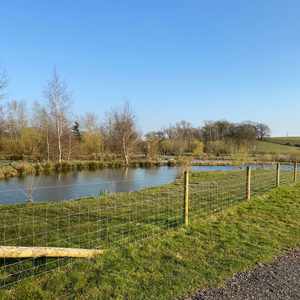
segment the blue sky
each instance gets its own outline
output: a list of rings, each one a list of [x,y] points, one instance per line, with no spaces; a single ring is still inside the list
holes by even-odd
[[[0,65],[6,69],[10,79],[8,97],[29,101],[42,100],[42,91],[55,66],[72,91],[75,113],[96,112],[102,117],[104,112],[129,100],[137,116],[139,126],[143,132],[161,127],[183,119],[188,120],[198,127],[205,120],[224,119],[235,121],[251,120],[267,122],[271,127],[274,135],[300,135],[300,2],[296,0],[208,1],[195,0],[125,1],[116,0],[98,1],[81,0],[23,1],[9,0],[0,4]]]

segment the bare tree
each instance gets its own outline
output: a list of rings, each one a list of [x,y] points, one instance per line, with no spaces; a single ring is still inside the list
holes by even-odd
[[[32,122],[33,127],[39,132],[40,139],[39,148],[40,146],[40,151],[42,155],[45,159],[44,153],[46,152],[46,159],[49,163],[50,159],[50,139],[51,129],[50,116],[49,112],[46,107],[43,106],[36,102],[34,105],[34,112]]]
[[[82,122],[84,130],[88,132],[94,132],[99,130],[100,126],[98,123],[98,118],[96,114],[88,112],[82,118]]]
[[[7,141],[6,146],[8,146],[10,151],[15,154],[23,154],[24,148],[22,144],[22,136],[24,132],[28,127],[28,122],[25,102],[21,101],[13,100],[7,103],[6,111],[5,131],[8,138]]]
[[[82,117],[81,121],[82,127],[82,150],[84,154],[92,155],[96,155],[102,152],[103,144],[103,140],[101,132],[101,127],[98,121],[98,120],[97,116],[93,113],[87,113]]]
[[[28,123],[26,111],[26,107],[25,102],[21,101],[13,100],[7,103],[7,121],[8,131],[12,137],[13,138],[17,139],[22,129],[27,127]]]
[[[54,70],[53,76],[52,80],[49,81],[44,93],[48,103],[51,121],[53,122],[56,133],[57,149],[57,158],[60,164],[63,158],[63,145],[62,141],[63,135],[66,131],[70,130],[68,123],[67,117],[70,107],[70,95],[67,88],[66,84],[61,80],[56,70]]]
[[[200,141],[201,133],[200,129],[192,126],[192,124],[183,120],[179,122],[178,121],[175,125],[171,125],[167,128],[163,130],[164,135],[163,138],[163,143],[161,143],[166,149],[169,154],[178,155],[182,155],[187,152],[192,153],[195,146],[195,141]]]
[[[256,125],[257,138],[261,140],[262,140],[267,137],[269,137],[271,133],[271,131],[268,125],[262,123],[259,123],[257,124]]]
[[[121,153],[125,164],[127,167],[129,164],[130,156],[133,149],[137,141],[138,137],[138,133],[136,127],[135,120],[135,116],[132,111],[128,103],[125,103],[122,109],[112,111],[108,116],[103,128],[104,134],[108,145],[111,151],[117,153]]]
[[[148,158],[152,159],[156,158],[157,155],[160,154],[160,144],[163,140],[164,139],[164,135],[160,136],[159,133],[160,132],[149,132],[149,133],[145,135],[144,148],[144,152]]]
[[[4,98],[5,94],[5,92],[4,92],[7,86],[8,82],[6,74],[4,71],[0,71],[0,100]],[[0,108],[0,136],[1,138],[5,130],[5,111],[3,106],[1,103]]]
[[[5,71],[1,71],[0,74],[0,98],[1,100],[4,96],[4,91],[7,86],[8,82],[7,76]]]

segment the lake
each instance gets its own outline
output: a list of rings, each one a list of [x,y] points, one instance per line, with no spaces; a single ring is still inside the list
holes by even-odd
[[[107,192],[125,192],[136,191],[148,187],[158,186],[172,182],[183,170],[179,167],[173,167],[161,166],[163,167],[151,168],[108,169],[102,169],[94,171],[77,171],[57,174],[33,176],[28,176],[21,178],[18,177],[0,181],[0,203],[4,204],[21,203],[27,201],[30,197],[34,202],[60,200],[76,199],[81,197],[94,196]],[[213,171],[218,170],[222,171],[231,170],[237,170],[245,167],[235,166],[193,166],[191,170],[198,171]]]

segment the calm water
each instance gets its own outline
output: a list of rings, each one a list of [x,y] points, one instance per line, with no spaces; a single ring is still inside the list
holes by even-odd
[[[31,196],[34,202],[45,201],[74,199],[82,197],[98,195],[104,192],[124,192],[135,191],[147,187],[156,186],[172,182],[182,170],[178,167],[165,167],[151,168],[113,169],[106,169],[91,171],[70,172],[65,174],[57,174],[34,176],[29,176],[22,178],[15,178],[0,181],[0,204],[17,203],[21,203],[28,200]],[[231,170],[241,169],[241,167],[233,166],[195,166],[191,169],[198,171]]]

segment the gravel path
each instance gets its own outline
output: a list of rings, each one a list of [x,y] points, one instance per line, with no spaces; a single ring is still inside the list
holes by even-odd
[[[291,252],[285,256],[276,259],[273,263],[266,265],[259,264],[254,270],[237,274],[230,280],[226,283],[224,288],[209,289],[200,291],[194,296],[187,299],[186,300],[234,299],[256,299],[279,300],[300,299],[300,249]]]

